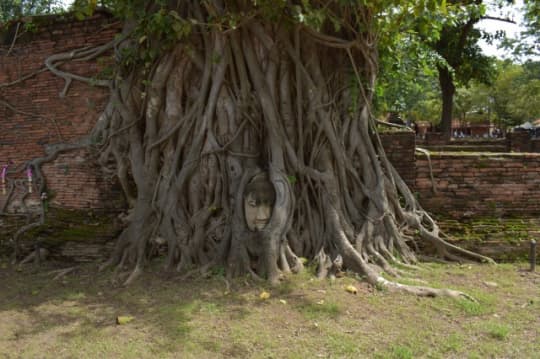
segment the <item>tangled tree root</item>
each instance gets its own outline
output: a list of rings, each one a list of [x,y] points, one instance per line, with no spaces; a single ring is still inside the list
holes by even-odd
[[[302,270],[301,257],[319,261],[318,277],[336,276],[345,268],[365,276],[372,285],[423,296],[471,297],[456,291],[404,285],[385,279],[381,273],[396,277],[417,263],[414,247],[418,239],[407,234],[416,231],[420,239],[433,244],[440,258],[454,260],[464,257],[487,262],[491,259],[458,248],[442,239],[437,224],[422,208],[387,158],[378,135],[371,105],[378,64],[377,35],[372,29],[375,19],[369,7],[330,2],[324,6],[345,22],[339,28],[326,21],[317,30],[293,19],[288,4],[283,4],[282,22],[276,23],[264,16],[253,2],[234,2],[235,6],[226,9],[221,1],[189,1],[176,2],[168,10],[198,27],[174,42],[151,61],[125,66],[125,53],[135,54],[141,58],[160,47],[161,37],[136,38],[135,22],[126,22],[124,36],[111,44],[52,57],[47,63],[49,69],[66,80],[65,95],[72,80],[89,81],[58,70],[57,62],[70,61],[74,57],[87,58],[113,48],[121,64],[114,80],[98,84],[111,87],[110,100],[90,137],[105,172],[116,174],[130,207],[127,226],[119,237],[111,257],[101,268],[132,269],[124,284],[130,284],[142,273],[158,238],[167,251],[165,269],[190,276],[217,267],[225,268],[228,277],[248,274],[277,284],[282,276]],[[225,31],[219,26],[203,26],[235,9],[249,15],[248,19]],[[249,206],[261,211],[266,200],[271,201],[271,211],[263,218],[248,219]],[[260,178],[267,178],[270,188],[250,190]],[[163,11],[158,4],[148,6],[147,13]]]
[[[113,255],[103,267],[132,265],[133,271],[124,283],[129,284],[139,276],[148,258],[148,249],[156,236],[165,240],[167,248],[166,268],[190,275],[205,272],[214,266],[224,266],[228,276],[247,274],[277,283],[282,275],[301,270],[301,257],[319,261],[318,277],[335,276],[345,267],[365,276],[370,284],[424,296],[471,297],[456,291],[402,285],[383,278],[381,272],[397,278],[404,269],[413,268],[418,259],[410,248],[416,240],[405,233],[416,231],[421,239],[432,243],[441,258],[454,260],[462,256],[483,261],[491,260],[461,249],[443,240],[435,222],[421,207],[385,156],[370,109],[371,93],[375,79],[377,55],[372,46],[373,34],[331,30],[325,27],[319,32],[299,24],[290,32],[259,18],[227,33],[209,29],[187,38],[155,61],[145,79],[140,72],[131,71],[123,76],[126,80],[113,88],[112,97],[93,134],[102,139],[101,162],[115,171],[133,208],[130,223],[120,237]],[[262,228],[253,231],[246,218],[246,190],[259,173],[266,173],[272,188],[273,202],[271,216]],[[176,10],[203,22],[215,4],[187,1],[191,5]],[[348,21],[361,21],[345,8],[337,8]],[[142,92],[138,85],[143,79],[147,84]]]

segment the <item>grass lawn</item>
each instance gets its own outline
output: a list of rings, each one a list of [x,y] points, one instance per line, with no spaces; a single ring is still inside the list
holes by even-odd
[[[420,269],[401,281],[463,290],[476,298],[479,303],[443,298],[424,298],[378,290],[358,281],[351,275],[333,281],[315,279],[309,272],[292,276],[275,288],[247,279],[234,280],[229,291],[221,273],[209,277],[181,282],[178,278],[165,276],[156,269],[151,268],[132,286],[123,288],[116,285],[111,272],[98,273],[94,265],[82,266],[62,279],[54,280],[53,265],[47,264],[38,269],[31,263],[18,272],[4,260],[0,260],[0,358],[440,358],[538,358],[540,354],[540,273],[526,273],[527,263],[488,265],[447,265],[424,263]],[[134,319],[123,325],[116,325],[116,316],[130,316]],[[356,286],[358,292],[355,296],[344,289],[349,284]],[[267,300],[259,298],[263,290],[271,294]]]

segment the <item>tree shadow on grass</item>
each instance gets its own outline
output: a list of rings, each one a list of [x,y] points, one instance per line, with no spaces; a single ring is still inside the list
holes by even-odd
[[[215,316],[237,320],[243,319],[249,313],[245,308],[246,301],[241,291],[228,293],[225,283],[222,278],[217,277],[189,280],[179,282],[165,277],[159,272],[150,270],[145,273],[130,287],[120,287],[112,284],[112,272],[98,273],[94,265],[84,265],[61,280],[52,280],[53,276],[46,274],[56,268],[50,264],[45,264],[38,269],[30,265],[19,272],[12,267],[0,268],[0,282],[3,289],[0,298],[0,321],[15,313],[28,323],[17,325],[9,331],[17,331],[15,337],[25,336],[29,337],[51,332],[59,333],[63,341],[71,341],[86,337],[92,341],[104,329],[110,332],[131,330],[135,332],[143,330],[151,341],[150,346],[155,346],[161,351],[174,351],[179,344],[199,340],[191,337],[195,323],[191,323],[195,317],[209,318]],[[115,318],[121,315],[133,316],[134,320],[119,330]],[[219,346],[210,341],[201,339],[196,345],[201,346],[210,351],[219,350]]]

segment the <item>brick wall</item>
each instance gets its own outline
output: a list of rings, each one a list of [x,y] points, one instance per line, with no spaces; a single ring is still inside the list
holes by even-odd
[[[81,150],[67,154],[61,154],[54,162],[43,165],[43,170],[48,176],[48,184],[51,191],[51,201],[53,205],[66,208],[102,208],[106,209],[123,207],[121,188],[120,188],[117,182],[102,175],[101,169],[84,150]]]
[[[43,156],[45,145],[66,142],[73,142],[87,135],[104,107],[109,95],[106,89],[94,87],[74,80],[65,98],[59,96],[65,85],[64,80],[47,71],[43,71],[15,85],[7,87],[0,86],[0,166],[12,162],[11,169],[21,165],[34,158]],[[101,12],[83,21],[76,21],[67,17],[59,16],[34,18],[33,22],[37,25],[37,31],[22,35],[13,45],[9,30],[0,37],[0,84],[12,82],[42,69],[46,58],[51,55],[85,47],[91,47],[103,44],[111,40],[119,31],[120,27],[108,14]],[[44,166],[44,173],[48,180],[49,189],[56,194],[55,201],[61,206],[78,208],[82,207],[99,208],[109,207],[110,202],[105,199],[117,194],[107,182],[103,180],[101,172],[95,168],[91,161],[85,161],[87,155],[80,152],[61,155],[55,162]],[[105,54],[101,60],[85,62],[72,62],[61,66],[62,70],[89,77],[95,76],[99,71],[98,64],[105,62],[110,54]],[[7,177],[13,179],[24,176],[24,173],[11,174]],[[0,208],[5,197],[0,194]],[[30,202],[37,199],[36,193]]]
[[[415,134],[412,132],[389,132],[380,134],[381,141],[387,156],[398,172],[409,186],[414,186],[416,175],[415,152]]]
[[[517,132],[512,132],[507,134],[507,138],[509,143],[509,149],[514,152],[527,152],[531,151],[531,142],[529,133],[525,131],[521,131]]]
[[[437,213],[444,213],[456,217],[486,215],[535,215],[540,213],[540,154],[530,153],[487,154],[461,153],[433,153],[431,158],[437,193],[432,192],[427,159],[425,155],[417,155],[416,168],[417,173],[414,189],[418,194],[420,202],[427,210]]]

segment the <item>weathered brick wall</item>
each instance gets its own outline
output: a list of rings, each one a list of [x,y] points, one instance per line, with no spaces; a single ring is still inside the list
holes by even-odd
[[[412,132],[389,132],[380,134],[381,141],[387,156],[390,161],[404,180],[409,186],[414,186],[416,175],[415,152],[415,134]]]
[[[10,169],[22,165],[30,159],[43,156],[45,145],[67,142],[74,142],[87,135],[95,123],[108,98],[108,90],[101,88],[93,87],[85,83],[74,81],[65,97],[59,96],[65,85],[64,80],[47,71],[43,71],[15,85],[6,87],[0,86],[0,166],[11,162]],[[44,68],[45,59],[53,54],[67,52],[84,47],[94,47],[110,41],[120,31],[119,27],[107,13],[97,13],[92,17],[80,22],[63,16],[38,18],[33,20],[37,25],[37,31],[25,34],[12,45],[12,39],[4,34],[0,44],[0,84],[10,83]],[[44,167],[50,191],[55,194],[56,203],[65,207],[102,208],[109,207],[111,203],[108,199],[117,195],[95,167],[92,161],[86,161],[87,155],[80,152],[61,155],[55,162]],[[105,54],[101,60],[83,61],[67,63],[61,66],[62,70],[89,77],[97,75],[99,71],[98,64],[106,62],[109,55]],[[8,175],[10,179],[24,176],[23,173]],[[0,193],[0,207],[5,198]],[[37,193],[30,201],[37,199]]]
[[[533,138],[535,139],[531,139],[531,152],[540,153],[540,138]]]
[[[437,213],[444,213],[456,217],[486,215],[535,215],[540,213],[540,154],[526,153],[514,154],[434,153],[431,158],[437,193],[433,193],[429,172],[428,162],[425,155],[417,155],[416,168],[417,174],[414,189],[418,194],[420,202],[427,210]]]
[[[531,152],[531,143],[530,136],[528,132],[522,131],[524,132],[512,132],[507,134],[507,138],[509,143],[509,149],[514,152]]]
[[[43,166],[43,170],[48,176],[48,185],[51,190],[52,202],[55,206],[71,208],[118,208],[123,206],[121,190],[117,182],[110,178],[103,176],[101,169],[84,150],[81,150],[67,154],[62,154],[53,162]]]

